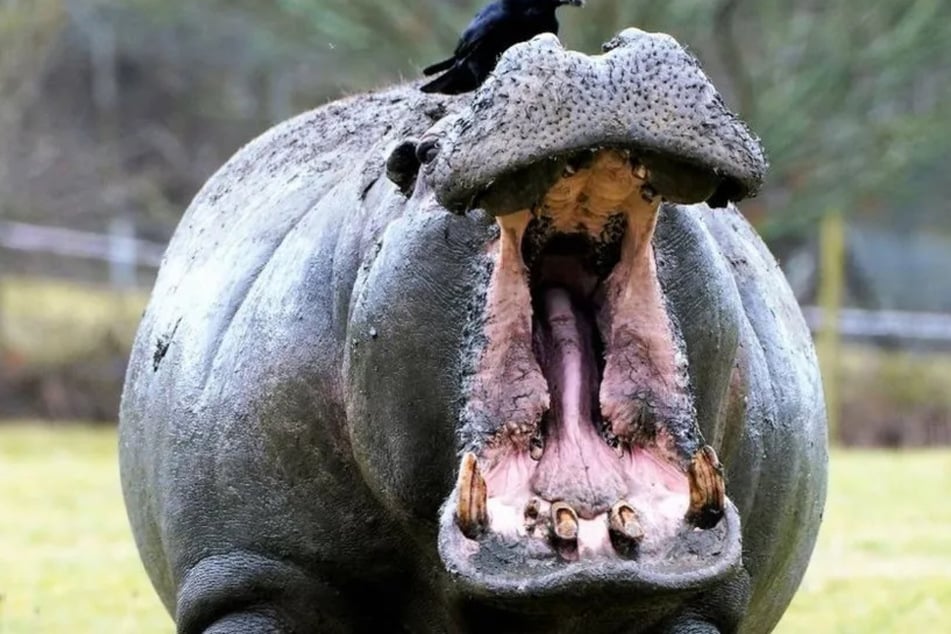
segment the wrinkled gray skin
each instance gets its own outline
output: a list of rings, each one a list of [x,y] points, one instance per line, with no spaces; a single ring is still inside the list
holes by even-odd
[[[499,139],[519,156],[497,152],[494,165],[478,152],[491,150],[491,130],[467,159],[460,122],[471,102],[500,122],[520,115],[498,92],[505,83],[524,81],[526,60],[569,54],[572,65],[587,58],[562,52],[551,37],[542,37],[509,52],[477,95],[455,99],[420,94],[410,86],[339,101],[280,125],[242,149],[197,195],[171,243],[132,354],[121,411],[121,475],[133,532],[152,582],[182,632],[538,631],[553,632],[767,632],[777,623],[800,581],[813,546],[824,502],[826,473],[825,421],[819,377],[808,331],[775,260],[737,210],[665,204],[653,241],[668,310],[683,336],[696,409],[703,435],[725,464],[728,493],[742,525],[742,558],[711,576],[685,569],[680,579],[633,581],[596,568],[551,588],[530,581],[498,597],[451,570],[439,553],[440,520],[458,469],[463,388],[478,346],[489,264],[485,250],[498,234],[493,219],[478,208],[459,216],[446,211],[494,194],[490,185],[559,152],[623,143],[691,164],[689,175],[670,171],[670,181],[686,187],[704,178],[700,201],[719,188],[739,197],[755,189],[766,165],[744,128],[720,112],[718,132],[678,144],[646,123],[640,131],[611,117],[598,126],[597,110],[560,123],[577,134],[549,148],[544,124],[538,137]],[[433,125],[438,148],[404,195],[384,174],[385,159],[396,142],[425,136]],[[628,30],[615,43],[614,64],[628,47],[639,60],[647,49],[678,52],[651,74],[677,78],[694,63],[670,39]],[[582,87],[563,75],[559,89],[566,102],[590,102],[590,89],[607,103],[623,89],[593,70]],[[720,99],[703,83],[701,91],[718,104]],[[667,101],[674,112],[683,94]]]

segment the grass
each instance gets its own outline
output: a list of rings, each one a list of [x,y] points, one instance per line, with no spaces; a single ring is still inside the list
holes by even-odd
[[[951,622],[951,508],[942,497],[951,487],[951,451],[944,449],[906,452],[856,451],[834,453],[831,462],[830,487],[824,523],[807,576],[777,632],[792,634],[798,632],[864,634],[936,631],[942,628],[935,624]]]
[[[23,426],[0,426],[0,630],[0,634],[87,633],[170,633],[174,628],[157,598],[138,559],[124,513],[118,479],[114,430],[99,428]]]
[[[128,530],[118,485],[114,429],[5,424],[0,431],[0,634],[85,633],[167,633],[174,629],[146,579]],[[932,631],[951,621],[951,508],[942,497],[951,487],[951,450],[894,453],[878,452],[840,452],[833,454],[829,502],[818,546],[804,584],[777,631],[783,634],[804,632],[862,634]]]

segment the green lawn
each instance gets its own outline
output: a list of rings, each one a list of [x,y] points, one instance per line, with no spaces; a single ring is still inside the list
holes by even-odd
[[[106,428],[87,429],[72,427],[0,426],[0,630],[0,634],[88,633],[92,634],[159,633],[174,630],[141,565],[127,525],[118,481],[115,430]]]
[[[798,594],[777,631],[786,634],[802,633],[893,634],[940,631],[951,623],[951,507],[943,497],[951,488],[951,450],[896,452],[843,451],[832,455],[829,493],[824,522],[810,568]]]
[[[68,633],[159,633],[172,631],[171,624],[142,570],[126,524],[117,477],[114,430],[104,429],[60,428],[0,425],[0,634]],[[782,633],[897,633],[939,630],[951,621],[951,505],[944,502],[944,493],[951,489],[951,451],[897,453],[841,452],[833,456],[829,506],[816,555],[801,591],[778,630]]]

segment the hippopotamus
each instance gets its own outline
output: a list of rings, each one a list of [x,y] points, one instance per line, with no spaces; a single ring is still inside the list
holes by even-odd
[[[758,193],[768,164],[758,138],[726,106],[695,58],[669,35],[627,29],[593,56],[565,49],[551,33],[512,47],[476,93],[452,97],[424,94],[414,82],[333,102],[278,125],[240,150],[195,196],[169,246],[132,350],[121,406],[120,465],[125,503],[138,549],[155,589],[181,632],[438,632],[659,633],[768,632],[776,625],[802,579],[817,534],[825,498],[827,449],[821,382],[809,331],[775,260],[733,203]]]

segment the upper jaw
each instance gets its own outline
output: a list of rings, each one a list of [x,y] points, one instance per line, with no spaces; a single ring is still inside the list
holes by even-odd
[[[492,76],[479,88],[468,106],[436,123],[421,142],[431,149],[425,155],[422,175],[443,207],[456,212],[480,206],[496,216],[531,207],[531,198],[545,192],[561,176],[564,164],[579,152],[608,146],[628,151],[651,172],[651,185],[667,201],[689,204],[711,200],[715,207],[756,194],[768,165],[759,140],[729,111],[696,60],[671,37],[628,28],[606,45],[604,55],[590,56],[565,50],[555,36],[547,33],[506,51]],[[492,188],[520,190],[520,195],[488,196]],[[518,186],[505,188],[507,181]]]

